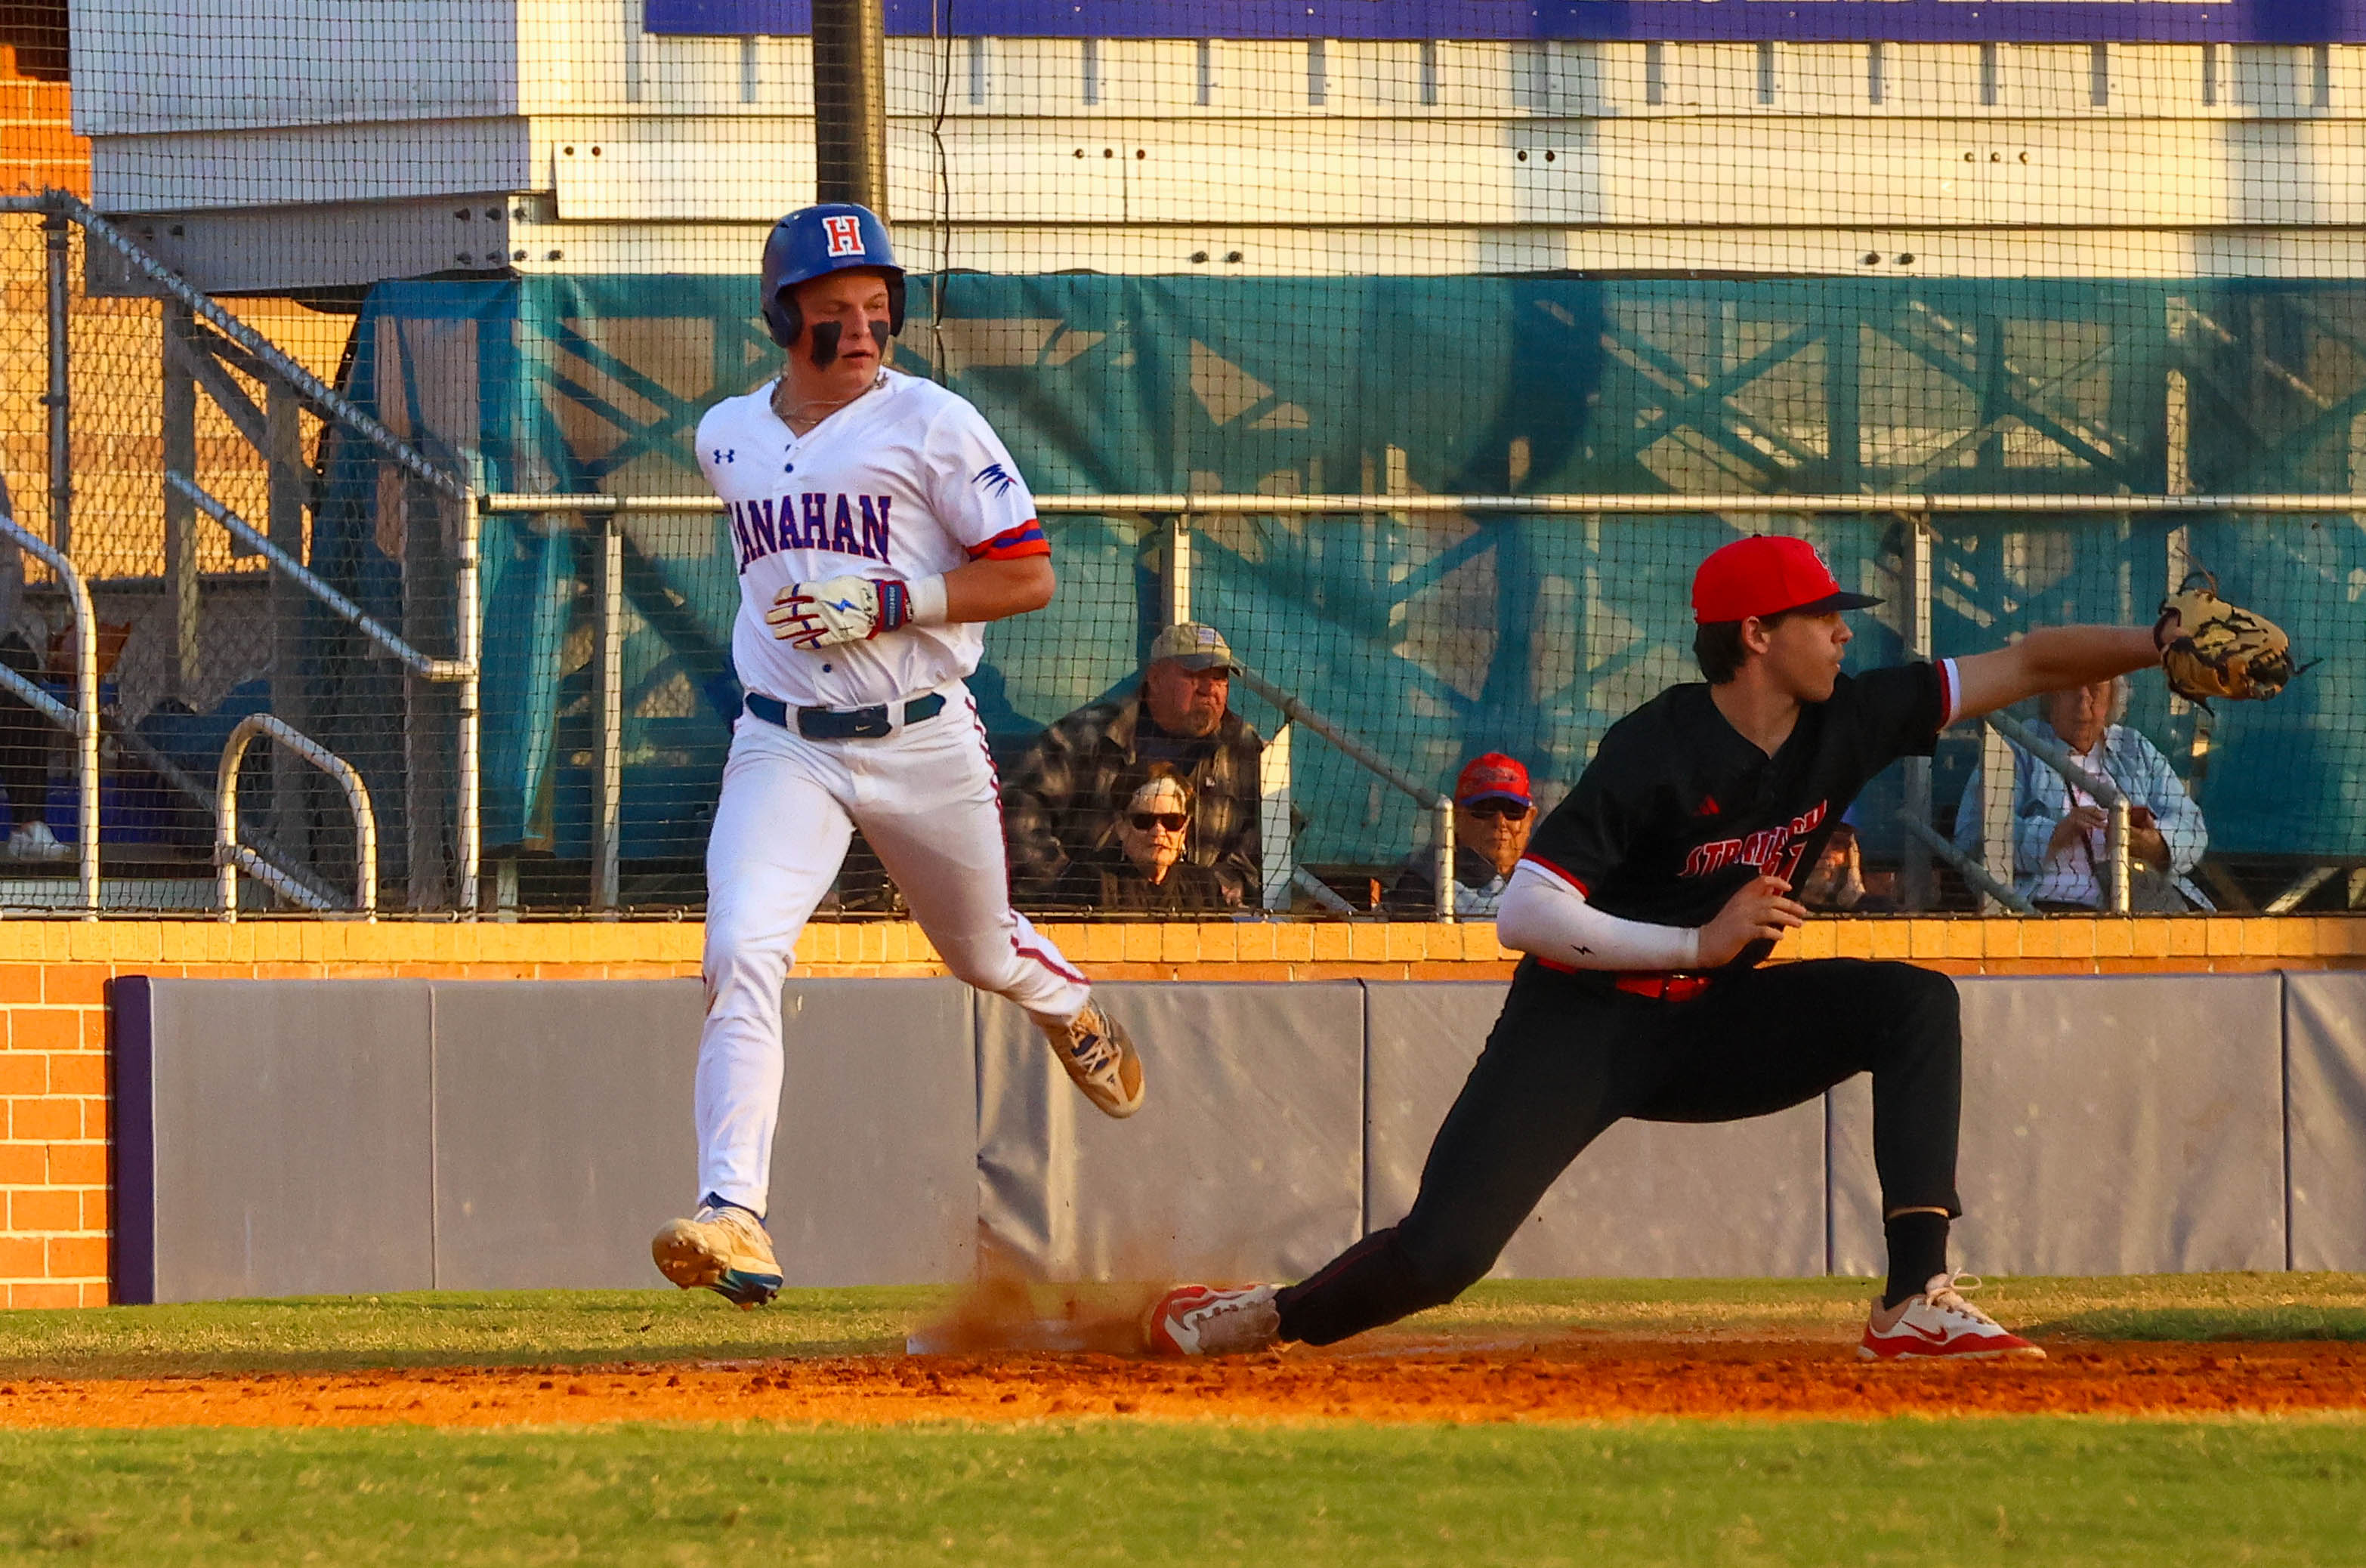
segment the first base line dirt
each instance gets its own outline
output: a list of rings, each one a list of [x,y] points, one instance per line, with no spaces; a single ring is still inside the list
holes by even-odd
[[[2045,1362],[1872,1365],[1831,1341],[1672,1341],[1572,1336],[1524,1343],[1409,1345],[1403,1342],[1185,1363],[1087,1352],[868,1356],[543,1368],[462,1368],[106,1379],[21,1379],[0,1386],[0,1426],[28,1428],[208,1426],[507,1425],[738,1419],[877,1424],[932,1421],[1018,1422],[1076,1417],[1336,1419],[1379,1422],[1560,1421],[1661,1416],[1871,1419],[1898,1415],[2264,1415],[2366,1409],[2366,1344],[2055,1343]]]

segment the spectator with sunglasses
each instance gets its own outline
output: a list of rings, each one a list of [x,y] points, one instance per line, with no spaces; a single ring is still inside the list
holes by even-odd
[[[1139,786],[1117,823],[1115,851],[1072,863],[1062,881],[1062,903],[1110,913],[1164,915],[1222,912],[1230,908],[1225,888],[1215,870],[1185,858],[1194,807],[1190,789],[1173,775],[1161,775]]]
[[[1030,908],[1061,907],[1072,865],[1096,869],[1117,859],[1119,828],[1130,799],[1145,781],[1170,775],[1188,787],[1191,822],[1184,859],[1216,874],[1228,906],[1256,905],[1262,876],[1259,789],[1263,740],[1249,723],[1228,706],[1234,654],[1221,632],[1202,623],[1179,623],[1155,636],[1139,687],[1070,713],[1048,727],[1006,773],[1002,801],[1015,897]]]
[[[1486,919],[1495,916],[1502,893],[1526,849],[1536,817],[1528,773],[1523,764],[1504,753],[1491,751],[1471,760],[1459,773],[1455,789],[1454,908],[1458,918]],[[1436,911],[1435,852],[1425,847],[1407,857],[1383,904],[1389,911],[1413,917]]]

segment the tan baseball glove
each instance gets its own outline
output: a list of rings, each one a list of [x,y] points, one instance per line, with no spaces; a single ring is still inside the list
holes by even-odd
[[[2275,696],[2294,674],[2288,636],[2270,620],[2218,598],[2214,576],[2198,571],[2190,575],[2179,591],[2163,601],[2154,634],[2169,684],[2179,695],[2196,702],[2210,698],[2262,699]]]

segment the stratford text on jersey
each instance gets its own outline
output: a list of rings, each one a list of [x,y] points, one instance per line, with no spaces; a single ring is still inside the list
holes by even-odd
[[[1756,865],[1764,874],[1788,877],[1796,868],[1804,840],[1819,826],[1827,813],[1828,802],[1822,801],[1786,824],[1756,831],[1745,837],[1720,839],[1693,848],[1680,874],[1686,877],[1706,875],[1735,863]]]
[[[807,491],[770,500],[727,502],[741,574],[754,561],[778,551],[795,549],[822,550],[890,564],[891,495],[839,495],[825,491]]]

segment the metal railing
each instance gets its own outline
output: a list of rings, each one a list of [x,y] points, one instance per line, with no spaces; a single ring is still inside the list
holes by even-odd
[[[1163,528],[1164,616],[1170,625],[1192,619],[1191,519],[1226,515],[1897,515],[1909,523],[1898,615],[1910,658],[1930,658],[1933,650],[1933,532],[1928,520],[1942,513],[2021,513],[2123,518],[2133,513],[2224,513],[2267,510],[2312,516],[2366,512],[2366,496],[2270,492],[2234,494],[1944,494],[1940,491],[1845,494],[1042,494],[1035,509],[1057,515],[1140,515]],[[1265,677],[1242,669],[1242,681],[1293,724],[1302,724],[1434,816],[1438,920],[1453,920],[1454,803],[1414,779]],[[620,643],[621,594],[603,589],[601,603],[601,782],[594,809],[594,904],[603,909],[614,899],[623,694],[610,655]],[[609,552],[621,547],[616,518],[654,513],[723,513],[722,501],[707,493],[659,498],[638,494],[485,494],[477,502],[489,516],[574,513],[599,520],[603,576],[616,581]],[[1911,818],[1905,877],[1910,906],[1927,904],[1929,852],[1955,863],[1975,888],[2017,914],[2035,912],[1994,869],[1970,865],[1931,826],[1931,758],[1905,758],[1905,815]],[[2120,909],[2128,904],[2124,825],[2111,878]],[[1312,880],[1293,867],[1287,886]]]
[[[185,474],[167,469],[163,482],[224,527],[239,543],[263,558],[272,569],[297,583],[394,659],[423,679],[438,682],[456,682],[470,678],[476,672],[470,660],[438,659],[422,652],[269,540],[266,536]]]
[[[457,906],[471,917],[478,904],[481,843],[481,606],[479,515],[468,479],[436,463],[207,295],[190,285],[72,193],[51,188],[37,196],[0,196],[0,212],[40,215],[45,242],[48,386],[45,393],[53,543],[60,558],[73,554],[72,325],[69,227],[79,227],[146,288],[212,333],[208,343],[255,379],[284,389],[322,419],[344,427],[419,483],[458,506],[460,513],[454,568],[456,658],[403,660],[421,678],[455,686],[457,710],[455,852]],[[185,602],[191,633],[196,613],[195,551],[175,552],[174,501],[187,500],[212,513],[247,547],[261,550],[275,570],[324,598],[332,592],[260,534],[208,505],[184,471],[166,479],[167,581]],[[86,752],[83,906],[87,912],[98,908],[96,812],[97,727],[95,718],[82,742]],[[87,632],[81,638],[85,662],[96,658]],[[167,420],[167,467],[171,468],[172,432]],[[339,612],[352,621],[358,613],[348,603]],[[44,545],[34,553],[57,568]],[[224,405],[234,425],[240,411]]]
[[[1946,861],[1973,888],[2016,914],[2032,915],[2039,911],[2015,886],[2011,804],[2018,774],[2010,750],[1997,745],[1985,753],[1980,783],[1988,796],[1981,816],[1984,859],[1974,860],[1928,824],[1900,811],[1898,819],[1917,840]],[[2105,849],[2101,888],[2102,912],[2125,914],[2132,905],[2131,801],[2108,777],[2081,766],[2061,742],[2003,713],[1987,715],[1982,722],[1989,732],[2026,751],[2073,787],[2093,796],[2106,810]]]
[[[1346,903],[1295,862],[1295,842],[1289,810],[1292,788],[1293,749],[1287,742],[1287,727],[1294,722],[1321,736],[1345,755],[1393,789],[1408,795],[1433,818],[1433,915],[1439,923],[1454,923],[1458,918],[1454,891],[1455,825],[1452,801],[1410,777],[1346,730],[1254,670],[1235,663],[1241,682],[1282,715],[1273,780],[1261,782],[1268,795],[1278,796],[1280,805],[1260,842],[1269,863],[1279,857],[1290,865],[1287,879],[1268,875],[1268,884],[1283,884],[1279,908],[1288,908],[1287,888],[1303,888],[1334,913],[1352,913]],[[1192,536],[1187,515],[1170,513],[1165,521],[1163,610],[1167,626],[1193,621]],[[1039,498],[1039,510],[1090,513],[1093,509],[1069,504],[1090,497],[1060,497],[1053,503]],[[1270,840],[1276,829],[1290,836],[1278,845]]]
[[[1902,640],[1910,658],[1932,658],[1934,596],[1932,515],[1947,514],[2087,515],[2101,519],[2248,512],[2324,516],[2366,513],[2366,495],[2279,492],[2104,495],[1896,492],[1471,495],[1367,494],[1302,495],[1142,493],[1037,495],[1042,514],[1139,516],[1163,528],[1164,615],[1167,625],[1192,619],[1191,520],[1195,517],[1275,515],[1785,516],[1885,514],[1909,523],[1898,612]],[[1438,919],[1453,920],[1454,828],[1451,801],[1418,783],[1286,691],[1244,667],[1243,682],[1283,714],[1286,722],[1302,724],[1434,817]],[[610,908],[614,898],[622,694],[610,652],[621,644],[622,594],[603,588],[599,648],[602,773],[594,811],[594,904]],[[617,519],[635,514],[721,514],[724,504],[715,496],[488,493],[476,499],[486,514],[573,514],[599,521],[604,580],[616,581],[610,552],[622,548]],[[1931,760],[1909,757],[1903,762],[1910,852],[1904,870],[1910,908],[1927,903],[1929,854],[1947,860],[1977,889],[2015,912],[2035,912],[1995,868],[1969,862],[1931,827]],[[2107,895],[2115,909],[2126,908],[2125,806],[2115,788],[2079,771],[2073,784],[2094,784],[2117,825]],[[2183,528],[2170,530],[2167,580],[2182,574]],[[1303,886],[1311,878],[1295,867],[1279,881]]]
[[[53,188],[35,197],[0,197],[0,212],[39,212],[56,234],[69,221],[110,248],[163,296],[177,301],[250,355],[267,375],[287,385],[325,418],[347,427],[424,483],[458,502],[470,494],[466,482],[433,462],[214,300],[158,261],[78,197]],[[64,292],[57,283],[65,261],[62,246],[52,245],[51,309],[63,314]]]
[[[445,660],[426,654],[362,609],[184,473],[167,469],[164,485],[223,527],[239,543],[264,558],[271,570],[300,587],[421,680],[458,685],[463,690],[456,758],[460,871],[458,902],[464,912],[473,913],[479,901],[480,766],[480,716],[475,694],[480,671],[474,639],[479,617],[464,606],[462,617],[465,657]],[[288,891],[302,885],[274,871],[256,875],[287,896],[311,908],[317,896]],[[464,506],[464,559],[476,558],[477,519],[474,508]],[[281,725],[290,749],[314,761],[295,742],[312,745],[292,728]],[[464,573],[464,591],[472,605],[476,589],[473,569]],[[370,869],[370,909],[375,909],[375,857]],[[243,851],[258,866],[268,863]],[[335,766],[351,770],[341,759]],[[374,821],[369,835],[375,844]]]
[[[1286,723],[1299,724],[1319,735],[1350,759],[1432,814],[1435,826],[1435,916],[1440,923],[1453,923],[1457,918],[1452,878],[1455,857],[1454,806],[1451,799],[1418,783],[1391,764],[1371,749],[1291,694],[1246,666],[1235,662],[1234,671],[1243,683],[1283,715]],[[1293,865],[1290,877],[1294,885],[1319,884],[1310,874]]]
[[[593,862],[590,892],[593,908],[614,908],[620,882],[623,617],[621,514],[660,513],[721,513],[722,503],[715,496],[673,498],[625,496],[488,494],[477,502],[486,514],[574,514],[599,518],[594,645],[595,709],[601,726],[592,815]],[[1409,796],[1434,819],[1435,916],[1442,923],[1457,920],[1454,895],[1455,829],[1452,800],[1417,782],[1338,725],[1257,671],[1235,662],[1240,681],[1280,713],[1285,722],[1312,730],[1391,787]],[[1303,890],[1333,913],[1352,913],[1352,908],[1291,859],[1289,846],[1272,841],[1288,829],[1290,748],[1279,734],[1268,760],[1261,794],[1279,796],[1279,809],[1264,812],[1267,898],[1286,904],[1290,889]],[[1189,535],[1189,528],[1171,522],[1166,543],[1166,620],[1170,625],[1191,620]],[[1124,512],[1131,508],[1089,503],[1123,498],[1038,497],[1039,510],[1056,513]]]
[[[1051,513],[1169,516],[1379,514],[1474,514],[1784,515],[1811,513],[1928,515],[1969,513],[2086,514],[2250,513],[2341,515],[2366,511],[2366,495],[2318,492],[2248,492],[2129,495],[1978,493],[1901,491],[1860,493],[1834,492],[1567,493],[1518,495],[1364,494],[1209,494],[1165,493],[1046,494],[1034,497],[1040,512]],[[721,513],[724,505],[712,495],[669,496],[490,492],[477,498],[487,513]]]
[[[246,371],[286,388],[321,416],[352,432],[420,483],[462,506],[454,658],[430,656],[366,615],[175,467],[165,479],[168,495],[211,516],[277,573],[321,601],[420,678],[456,686],[460,720],[456,759],[458,903],[471,914],[480,901],[481,798],[479,515],[567,513],[613,522],[628,513],[719,513],[713,496],[480,495],[152,257],[76,197],[58,191],[0,199],[0,211],[39,213],[44,220],[49,323],[47,405],[58,565],[72,554],[70,227],[80,227],[136,278],[219,336],[208,340]],[[1897,492],[1767,494],[1763,493],[1482,495],[1353,494],[1282,495],[1156,492],[1039,496],[1044,514],[1136,515],[1162,521],[1167,535],[1168,618],[1189,617],[1190,525],[1196,517],[1254,515],[1790,516],[1889,514],[1913,525],[1899,618],[1910,653],[1929,654],[1932,586],[1929,518],[1943,514],[2109,517],[2245,513],[2338,515],[2366,511],[2366,498],[2343,494],[2263,492],[2164,495]],[[601,553],[599,716],[603,738],[594,807],[595,872],[589,899],[598,908],[616,904],[621,839],[621,539],[609,525]],[[1302,725],[1435,817],[1438,915],[1451,919],[1454,850],[1451,806],[1290,694],[1245,670],[1245,682],[1296,725]],[[62,718],[62,705],[35,705],[81,740],[84,796],[96,794],[95,678],[76,714]],[[85,911],[98,908],[95,801],[80,845]],[[1909,765],[1909,807],[1929,812],[1928,766]],[[95,637],[86,630],[78,637],[85,662],[95,666]],[[2124,851],[2111,879],[2124,891]],[[1302,868],[1290,867],[1290,882],[1303,886]]]
[[[43,219],[48,327],[45,394],[54,555],[13,525],[10,536],[58,570],[73,556],[71,230],[79,227],[120,273],[207,330],[207,350],[287,393],[361,440],[417,483],[459,506],[453,658],[428,656],[341,598],[286,550],[204,493],[186,465],[169,462],[168,500],[206,511],[282,576],[329,605],[420,678],[454,685],[457,700],[456,868],[460,908],[472,917],[481,898],[481,603],[479,522],[482,514],[573,513],[611,524],[625,514],[721,512],[712,495],[479,494],[456,468],[434,460],[156,259],[74,195],[53,190],[0,198],[0,211]],[[1042,513],[1136,516],[1163,523],[1168,540],[1168,618],[1189,613],[1191,520],[1220,516],[1421,515],[1571,517],[1893,515],[1910,524],[1898,610],[1909,652],[1929,654],[1932,587],[1930,519],[1939,515],[2154,517],[2251,513],[2328,517],[2366,513],[2366,496],[2310,492],[2114,495],[1894,491],[1871,492],[1475,495],[1367,494],[1286,495],[1155,492],[1038,496]],[[610,525],[601,556],[600,719],[603,739],[594,805],[595,872],[590,902],[607,908],[617,903],[622,800],[621,725],[621,539]],[[48,717],[76,735],[84,814],[80,902],[85,913],[97,909],[96,649],[85,593],[80,593],[78,641],[89,692],[78,688],[75,710],[6,682]],[[1436,866],[1441,918],[1451,919],[1453,850],[1451,806],[1292,697],[1287,723],[1304,725],[1437,818]],[[1929,816],[1928,761],[1909,761],[1906,798]],[[2174,581],[2184,529],[2174,527],[2169,543]],[[1303,868],[1291,867],[1290,882],[1305,886]]]
[[[96,620],[88,589],[65,555],[8,516],[0,513],[0,536],[49,566],[71,606],[74,626],[75,658],[73,708],[62,704],[37,682],[0,664],[0,683],[75,739],[77,798],[76,849],[79,910],[84,919],[96,919],[99,904],[99,735]]]
[[[305,883],[288,875],[241,842],[238,823],[238,777],[246,751],[255,738],[266,738],[334,779],[344,791],[355,819],[356,883],[351,911],[368,922],[376,921],[377,837],[376,817],[365,781],[350,763],[273,716],[254,713],[235,726],[225,744],[218,774],[216,853],[220,919],[227,923],[237,920],[237,873],[242,870],[292,901],[320,913],[341,912]]]
[[[2111,780],[2080,765],[2063,743],[2000,712],[1988,716],[1988,724],[2063,778],[2066,783],[2095,798],[2105,808],[2106,819],[2103,897],[2105,912],[2127,913],[2131,897],[2130,842],[2131,802]]]
[[[1951,864],[1968,885],[2013,913],[2023,915],[2036,915],[2035,907],[2015,890],[2009,881],[2000,880],[1982,863],[1970,859],[1928,823],[1901,809],[1894,818],[1916,841]]]

